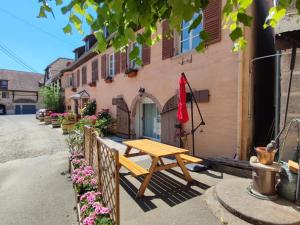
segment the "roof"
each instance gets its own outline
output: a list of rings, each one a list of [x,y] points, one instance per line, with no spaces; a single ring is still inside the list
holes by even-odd
[[[84,50],[85,48],[84,44],[83,46],[77,47],[77,48],[72,51],[75,52],[79,50]]]
[[[84,91],[81,91],[71,96],[70,98],[75,99],[89,99],[90,97],[90,96],[87,91],[83,90]]]
[[[38,73],[34,73],[22,71],[10,70],[4,69],[0,69],[0,80],[8,80],[8,89],[11,90],[33,91],[38,91],[39,89],[39,81],[43,78],[43,74]]]
[[[68,64],[73,62],[73,60],[72,59],[64,58],[58,58],[53,62],[46,67],[49,68],[49,79],[45,81],[45,84],[49,84],[57,80],[59,77],[61,73],[61,71],[69,66]],[[47,79],[46,76],[45,79]]]

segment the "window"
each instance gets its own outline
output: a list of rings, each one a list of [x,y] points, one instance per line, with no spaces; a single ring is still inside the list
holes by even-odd
[[[196,48],[200,42],[201,40],[200,36],[200,32],[203,30],[203,26],[202,22],[194,29],[192,29],[189,33],[189,28],[193,22],[199,15],[199,13],[196,13],[190,21],[184,21],[182,24],[180,39],[180,53],[184,53]]]
[[[138,43],[135,43],[131,44],[128,50],[128,64],[130,68],[135,69],[140,67],[140,66],[134,58],[134,60],[130,60],[130,59],[129,55],[132,50],[136,47],[139,49],[139,53],[138,57],[141,61],[142,59],[142,45]]]
[[[8,90],[8,80],[0,80],[0,89],[3,90]]]
[[[97,59],[93,61],[92,64],[92,82],[96,82],[98,79],[98,59]]]
[[[108,56],[108,75],[111,77],[115,75],[115,66],[114,53],[113,53],[109,55]]]
[[[82,66],[82,85],[85,85],[87,82],[87,69],[85,65],[83,68]]]
[[[9,98],[9,92],[7,91],[3,92],[2,93],[2,98]]]
[[[77,80],[76,84],[77,82],[77,87],[81,86],[80,85],[80,70],[77,70]]]

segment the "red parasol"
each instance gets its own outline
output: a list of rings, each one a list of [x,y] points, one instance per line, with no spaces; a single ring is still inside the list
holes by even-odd
[[[186,79],[184,75],[181,75],[180,79],[179,80],[179,85],[180,89],[179,96],[178,107],[177,118],[180,123],[184,123],[188,121],[189,120],[188,111],[187,113],[186,98],[186,86],[185,88],[186,83]]]

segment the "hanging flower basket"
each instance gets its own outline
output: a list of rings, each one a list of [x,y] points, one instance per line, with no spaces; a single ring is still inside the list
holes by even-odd
[[[125,72],[125,73],[129,78],[136,77],[138,73],[138,69],[128,68]]]
[[[87,84],[91,87],[96,87],[96,81],[93,81]]]
[[[105,80],[106,83],[112,83],[113,82],[113,78],[111,77],[107,77]]]

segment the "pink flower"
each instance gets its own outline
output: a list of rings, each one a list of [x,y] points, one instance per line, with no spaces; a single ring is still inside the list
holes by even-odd
[[[83,213],[87,210],[88,206],[87,205],[83,205],[80,210],[81,212],[82,213]]]
[[[109,214],[111,211],[109,208],[103,207],[101,209],[101,214]]]
[[[93,204],[95,202],[96,198],[97,197],[93,194],[91,194],[87,196],[87,200],[89,204]]]
[[[83,220],[83,225],[95,225],[95,217],[91,216],[87,217]]]
[[[97,179],[93,178],[92,180],[91,178],[91,183],[93,186],[97,185]]]

